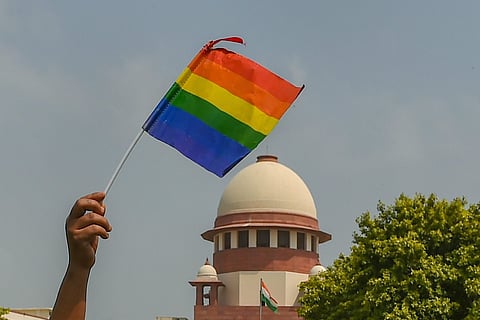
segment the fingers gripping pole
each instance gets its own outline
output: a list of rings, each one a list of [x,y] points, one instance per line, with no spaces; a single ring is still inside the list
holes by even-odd
[[[104,191],[106,195],[107,194],[117,177],[124,164],[140,139],[145,131],[142,129],[137,135],[125,153],[123,157],[114,172]]]

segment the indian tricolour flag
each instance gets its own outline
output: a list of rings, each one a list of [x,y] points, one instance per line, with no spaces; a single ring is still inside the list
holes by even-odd
[[[261,285],[260,292],[260,296],[261,302],[265,303],[266,306],[274,312],[278,312],[278,303],[274,297],[271,294],[265,283],[264,284],[263,279],[260,280]]]

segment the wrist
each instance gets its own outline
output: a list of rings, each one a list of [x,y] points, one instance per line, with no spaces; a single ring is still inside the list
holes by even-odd
[[[69,263],[68,268],[67,266],[66,276],[72,278],[81,280],[83,279],[87,280],[89,276],[91,268],[88,268]]]

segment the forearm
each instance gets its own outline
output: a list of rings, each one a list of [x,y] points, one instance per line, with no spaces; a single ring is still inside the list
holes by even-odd
[[[88,279],[90,271],[87,269],[77,269],[69,267],[66,272],[58,293],[58,295],[51,315],[50,320],[84,320],[86,311],[86,300]]]
[[[105,210],[103,203],[105,196],[105,192],[96,192],[80,198],[76,201],[70,212],[65,224],[69,256],[69,262],[67,270],[60,286],[50,320],[84,320],[86,313],[87,285],[91,269],[95,262],[95,257],[98,246],[99,237],[107,239],[111,230],[111,225],[104,216]]]

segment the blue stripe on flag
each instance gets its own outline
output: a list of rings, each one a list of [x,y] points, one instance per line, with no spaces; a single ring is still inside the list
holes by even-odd
[[[156,114],[148,119],[144,127],[145,131],[155,138],[168,144],[204,168],[220,177],[222,177],[240,161],[252,151],[237,142],[229,138],[207,125],[199,119],[184,111],[168,103],[166,100],[162,99],[157,107]]]

